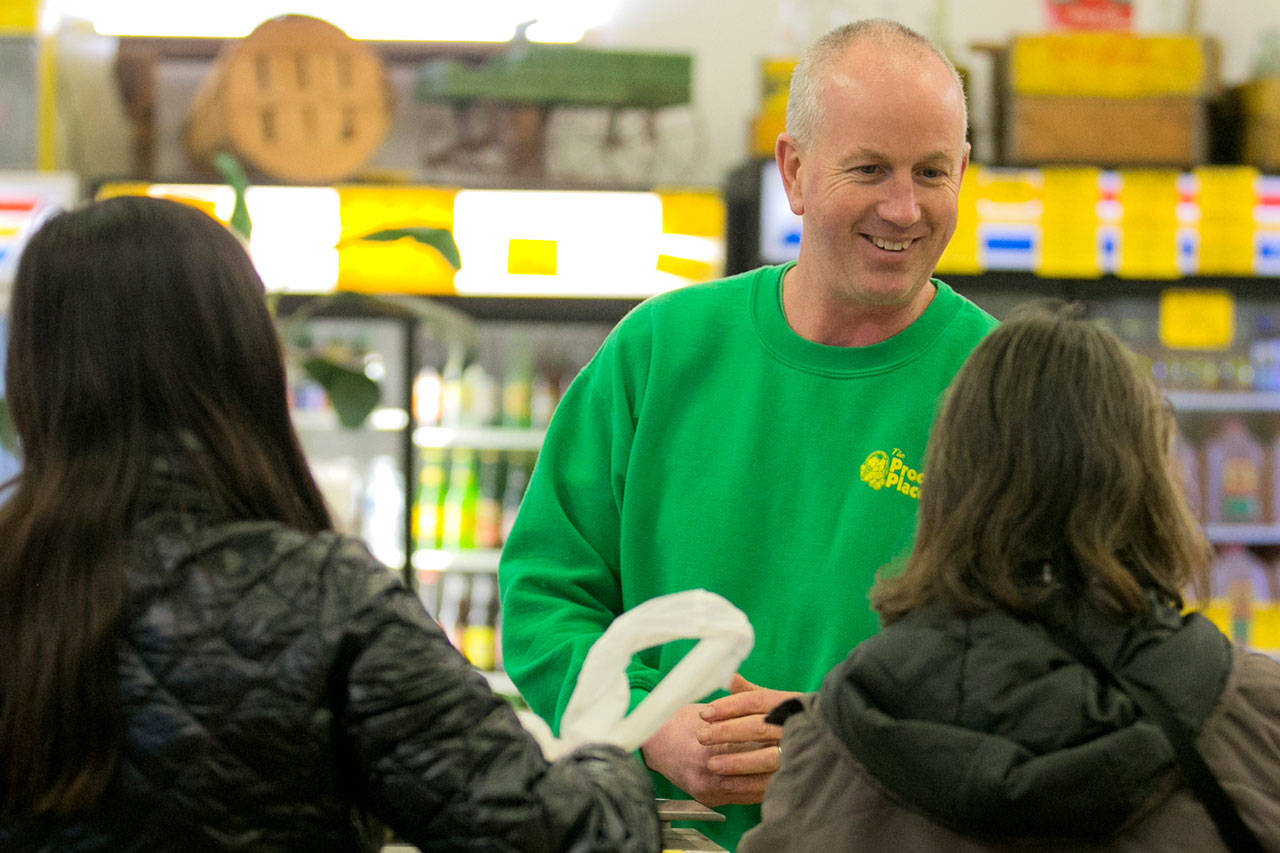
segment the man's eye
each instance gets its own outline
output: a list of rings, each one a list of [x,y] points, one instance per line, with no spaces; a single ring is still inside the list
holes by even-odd
[[[855,167],[853,171],[859,174],[868,175],[874,175],[879,171],[879,167],[875,165],[864,165]]]

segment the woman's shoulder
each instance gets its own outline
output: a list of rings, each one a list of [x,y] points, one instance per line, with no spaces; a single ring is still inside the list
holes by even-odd
[[[158,520],[135,531],[129,563],[130,587],[143,594],[149,588],[164,588],[171,593],[209,591],[203,600],[233,602],[252,597],[316,608],[315,612],[339,619],[404,586],[397,573],[376,560],[361,539],[332,531],[307,532],[273,520],[239,520],[193,524],[178,518],[168,523]]]
[[[1280,662],[1266,655],[1233,646],[1231,671],[1219,702],[1202,727],[1197,745],[1207,763],[1229,794],[1244,819],[1267,845],[1280,845],[1280,791],[1274,782],[1280,774],[1280,755],[1273,746],[1280,742]]]

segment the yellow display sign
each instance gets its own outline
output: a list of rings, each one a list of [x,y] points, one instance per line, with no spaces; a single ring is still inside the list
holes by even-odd
[[[1004,205],[1023,205],[1037,201],[1041,198],[1040,174],[1035,170],[971,167],[975,185],[982,199],[994,203]]]
[[[723,238],[726,230],[726,208],[720,195],[714,191],[660,190],[655,191],[661,202],[662,232],[666,234],[680,234],[699,237]]]
[[[1012,88],[1020,94],[1122,97],[1139,97],[1177,94],[1194,95],[1204,92],[1209,84],[1204,46],[1201,39],[1191,36],[1170,35],[1146,36],[1114,32],[1075,32],[1019,36],[1012,41],[1010,63]]]
[[[1087,168],[1050,168],[1042,171],[1041,249],[1037,273],[1043,276],[1082,278],[1098,277],[1102,272],[1098,249],[1098,216],[1097,212],[1099,169]]]
[[[1254,213],[1257,197],[1258,170],[1245,166],[1215,166],[1195,169],[1193,173],[1198,187],[1197,199],[1199,212],[1199,255],[1198,270],[1201,274],[1236,275],[1249,275],[1253,273],[1255,248],[1254,241],[1256,223]]]
[[[555,275],[557,266],[557,242],[553,240],[519,239],[510,239],[508,243],[507,272],[513,275]]]
[[[1168,349],[1193,349],[1220,350],[1230,348],[1234,338],[1235,301],[1232,293],[1228,290],[1171,288],[1160,293],[1158,332],[1161,343]]]
[[[658,192],[499,190],[463,190],[445,187],[349,185],[334,187],[250,186],[245,199],[254,226],[248,249],[269,291],[319,293],[335,289],[379,293],[640,298],[720,276],[725,266],[725,204],[716,192],[703,189],[671,189]],[[226,221],[233,210],[233,191],[226,185],[111,183],[102,185],[97,197],[127,194],[161,195],[190,203]]]
[[[982,271],[979,253],[978,228],[979,220],[978,205],[982,168],[972,164],[966,171],[962,179],[958,199],[958,215],[956,228],[952,238],[939,260],[937,267],[938,273],[976,274]]]
[[[692,282],[705,281],[715,277],[716,270],[713,264],[705,261],[701,261],[664,254],[658,254],[655,270],[665,273],[687,279]]]
[[[1247,636],[1238,638],[1237,641],[1246,643],[1249,648],[1273,654],[1280,652],[1280,604],[1259,602],[1254,604],[1248,619],[1243,627]],[[1227,636],[1235,636],[1237,625],[1234,624],[1232,603],[1225,599],[1213,599],[1199,611],[1209,619]]]
[[[1178,172],[1174,170],[1126,170],[1120,172],[1121,236],[1117,274],[1124,277],[1139,278],[1172,279],[1180,277],[1177,239]]]
[[[458,191],[452,188],[339,186],[340,234],[338,244],[338,289],[366,292],[408,292],[430,294],[450,294],[454,292],[455,269],[439,251],[422,242],[407,238],[387,241],[368,239],[369,235],[398,230],[419,228],[452,230],[454,202]]]
[[[35,33],[38,24],[40,0],[0,0],[0,35],[30,35]]]

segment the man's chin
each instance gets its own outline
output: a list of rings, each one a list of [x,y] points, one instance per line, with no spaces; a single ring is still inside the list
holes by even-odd
[[[855,299],[869,306],[891,309],[909,306],[919,298],[923,290],[931,286],[928,277],[921,279],[917,277],[908,278],[904,276],[882,277],[874,275],[862,283],[855,283],[852,294]]]

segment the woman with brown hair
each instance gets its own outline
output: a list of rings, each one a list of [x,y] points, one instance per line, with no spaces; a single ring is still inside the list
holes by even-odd
[[[739,850],[807,849],[891,850],[1280,850],[1280,663],[1234,645],[1199,614],[1183,614],[1183,590],[1204,579],[1211,551],[1180,492],[1171,458],[1175,421],[1155,387],[1116,338],[1068,305],[1026,307],[983,340],[957,375],[931,433],[916,543],[903,571],[881,577],[871,597],[885,627],[828,674],[821,691],[775,710],[774,722],[786,717],[780,769],[764,799],[764,821]]]
[[[586,746],[549,765],[510,709],[453,648],[416,599],[359,541],[335,534],[290,422],[280,348],[255,269],[234,236],[211,217],[177,202],[120,197],[57,216],[35,234],[20,261],[13,296],[6,386],[24,461],[0,522],[0,848],[27,850],[376,850],[386,824],[424,850],[657,850],[658,827],[650,783],[635,759],[612,746]]]

